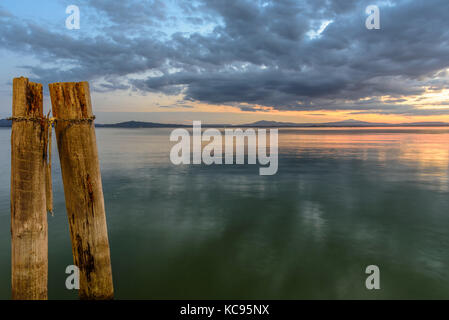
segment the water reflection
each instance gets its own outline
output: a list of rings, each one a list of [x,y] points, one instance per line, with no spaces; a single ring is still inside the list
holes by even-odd
[[[169,160],[169,129],[98,129],[97,133],[117,298],[232,298],[289,299],[310,298],[449,298],[449,236],[448,160],[449,156],[449,128],[403,129],[281,129],[279,136],[279,170],[276,176],[259,176],[258,165],[212,166],[173,166]],[[54,171],[56,217],[50,219],[50,298],[76,298],[76,294],[63,290],[65,265],[71,264],[71,252],[59,166],[55,162]],[[3,178],[1,198],[0,235],[0,297],[9,298],[9,188],[9,153],[1,156]],[[381,268],[382,290],[378,292],[367,291],[364,286],[365,266],[375,264]],[[0,130],[0,142],[6,149],[9,143],[9,130]]]

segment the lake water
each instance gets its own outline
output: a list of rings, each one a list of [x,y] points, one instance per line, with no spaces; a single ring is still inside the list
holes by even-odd
[[[97,134],[110,242],[116,299],[362,299],[449,298],[449,128],[315,129],[287,129],[279,131],[279,170],[275,176],[258,176],[259,165],[219,166],[173,166],[169,160],[169,129],[98,129]],[[76,299],[78,293],[65,289],[65,268],[72,263],[70,240],[58,157],[56,147],[53,152],[53,172],[55,217],[49,216],[49,299]],[[10,129],[0,129],[0,258],[0,299],[10,299]],[[369,265],[379,265],[381,290],[368,291],[365,287],[365,268]]]

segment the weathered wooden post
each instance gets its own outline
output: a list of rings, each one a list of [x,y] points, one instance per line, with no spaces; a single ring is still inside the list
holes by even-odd
[[[113,289],[110,254],[101,178],[89,87],[87,81],[79,83],[55,83],[49,85],[53,113],[56,123],[55,128],[64,187],[66,205],[70,229],[74,262],[80,271],[80,289],[79,293],[81,299],[113,299]]]
[[[13,91],[11,149],[11,234],[12,256],[12,298],[18,300],[40,300],[47,299],[48,261],[48,239],[46,197],[46,168],[47,123],[43,115],[43,98],[42,85],[37,83],[29,82],[27,78],[22,77],[13,79]]]

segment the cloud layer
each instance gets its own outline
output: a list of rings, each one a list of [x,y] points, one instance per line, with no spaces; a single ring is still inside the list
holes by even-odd
[[[378,2],[381,16],[381,30],[369,30],[365,29],[365,7],[377,1],[333,0],[299,1],[295,0],[257,1],[253,0],[149,1],[121,1],[87,0],[81,2],[80,8],[90,21],[95,20],[96,24],[88,24],[87,31],[76,33],[45,28],[34,21],[24,21],[0,8],[0,41],[4,49],[34,56],[42,62],[38,65],[25,66],[42,82],[87,80],[96,81],[98,90],[136,90],[140,92],[159,92],[169,95],[184,94],[184,103],[198,102],[238,106],[244,110],[263,107],[269,107],[279,110],[352,110],[356,112],[369,112],[405,114],[429,113],[404,104],[397,105],[404,97],[447,88],[449,61],[449,0],[413,1],[403,0]],[[443,110],[438,110],[439,114],[449,114]],[[390,101],[385,101],[384,96],[389,96]]]

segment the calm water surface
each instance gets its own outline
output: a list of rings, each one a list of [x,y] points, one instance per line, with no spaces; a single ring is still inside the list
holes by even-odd
[[[276,176],[258,176],[258,165],[222,166],[173,166],[169,160],[169,129],[97,129],[97,133],[110,240],[116,297],[120,299],[222,299],[356,299],[449,298],[449,128],[419,128],[405,129],[383,128],[379,129],[286,129],[279,132],[279,170]],[[55,148],[53,167],[55,217],[49,216],[49,298],[76,299],[78,294],[65,289],[65,266],[72,264],[71,248],[59,165]],[[0,129],[0,239],[0,299],[10,299],[10,129]],[[372,264],[379,265],[381,272],[381,290],[374,292],[365,289],[365,267]]]

